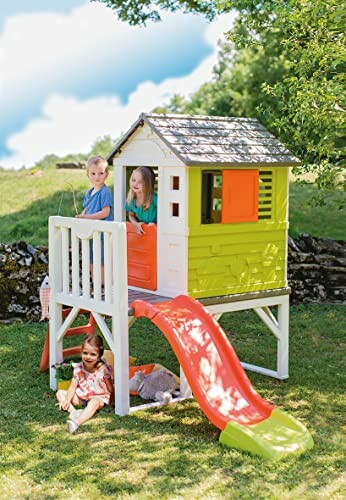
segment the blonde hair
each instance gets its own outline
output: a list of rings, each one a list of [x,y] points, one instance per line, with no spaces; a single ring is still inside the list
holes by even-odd
[[[104,167],[105,171],[109,172],[109,166],[107,160],[105,160],[101,155],[97,155],[89,158],[86,165],[86,169],[87,173],[88,173],[91,166],[94,165],[102,167]]]
[[[133,175],[138,172],[141,173],[143,181],[143,190],[144,198],[142,206],[144,210],[148,209],[152,203],[154,191],[155,175],[154,173],[149,167],[141,166],[135,169],[131,174],[130,181]],[[128,190],[127,200],[128,203],[130,206],[136,197],[135,193],[134,193],[131,188]]]

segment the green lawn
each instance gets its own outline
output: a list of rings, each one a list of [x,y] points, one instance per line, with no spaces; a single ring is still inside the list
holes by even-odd
[[[0,498],[33,498],[38,499],[73,498],[101,499],[106,498],[184,498],[188,499],[211,498],[252,498],[289,499],[344,498],[346,493],[343,472],[345,452],[342,419],[345,413],[344,328],[345,308],[317,305],[291,307],[290,364],[290,378],[283,382],[249,373],[251,380],[262,397],[301,420],[309,428],[316,446],[300,458],[290,457],[277,463],[273,463],[218,444],[219,431],[207,420],[194,400],[140,412],[124,417],[118,417],[104,410],[72,436],[65,429],[66,415],[57,410],[54,396],[48,385],[48,375],[39,373],[38,367],[47,324],[16,324],[0,327],[1,410],[0,415],[1,448],[0,467]],[[272,367],[275,362],[275,341],[253,312],[226,314],[220,321],[229,334],[240,359]],[[177,361],[165,338],[147,319],[136,320],[130,332],[130,352],[138,358],[136,363],[159,362],[177,372]]]
[[[18,240],[24,240],[33,245],[47,245],[48,239],[48,217],[52,215],[73,216],[75,215],[72,187],[75,194],[79,211],[82,211],[82,205],[84,193],[90,186],[84,170],[65,170],[47,169],[43,170],[0,171],[0,181],[2,192],[2,198],[0,208],[0,242],[12,243]]]
[[[47,245],[47,231],[48,217],[52,215],[75,216],[73,192],[74,190],[79,211],[81,211],[84,193],[89,187],[89,182],[84,171],[80,170],[54,169],[34,170],[8,171],[0,170],[1,199],[0,210],[0,242],[12,243],[17,240],[22,239],[35,246],[40,245]],[[334,202],[340,206],[346,195],[340,191],[327,194],[328,207],[311,208],[307,204],[315,190],[312,186],[291,183],[290,192],[290,233],[294,238],[301,232],[308,232],[314,236],[338,239],[346,239],[346,223],[345,210],[338,210]],[[106,183],[113,188],[113,174]]]
[[[346,225],[345,202],[346,196],[345,192],[339,191],[330,192],[325,196],[326,206],[311,206],[311,199],[316,193],[316,189],[311,185],[301,185],[294,183],[290,183],[290,193],[289,230],[290,234],[294,239],[300,232],[307,232],[314,236],[325,238],[330,238],[340,240],[346,240]]]

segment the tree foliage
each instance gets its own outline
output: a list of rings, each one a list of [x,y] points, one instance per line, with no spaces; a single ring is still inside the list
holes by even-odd
[[[228,35],[228,43],[223,44],[220,51],[218,64],[215,68],[211,82],[205,83],[196,94],[188,98],[180,97],[178,110],[176,97],[174,103],[175,111],[215,115],[256,117],[286,144],[303,162],[299,172],[310,172],[316,175],[317,187],[325,189],[332,189],[344,179],[344,146],[345,116],[344,87],[345,35],[342,29],[342,8],[337,0],[279,0],[263,2],[253,0],[249,1],[234,1],[218,3],[225,10],[235,6],[239,12],[238,20]],[[173,109],[170,103],[166,110]]]
[[[159,11],[162,10],[190,12],[199,13],[205,15],[209,20],[213,19],[218,11],[217,6],[217,2],[206,0],[90,0],[104,3],[115,12],[120,20],[126,21],[131,25],[146,25],[148,21],[160,21],[161,19]]]
[[[45,155],[42,159],[35,163],[34,168],[37,169],[55,169],[57,163],[70,162],[77,162],[86,161],[90,157],[96,155],[106,156],[110,152],[114,146],[116,141],[108,135],[97,138],[92,145],[89,153],[87,154],[77,153],[79,154],[70,154],[63,156],[58,156],[54,154],[49,154]]]
[[[342,101],[344,83],[343,68],[345,57],[345,36],[341,29],[342,10],[337,0],[303,0],[295,1],[277,1],[270,15],[251,19],[244,26],[244,17],[238,24],[237,31],[229,35],[239,50],[251,50],[258,62],[266,63],[271,78],[261,79],[261,93],[274,99],[270,106],[264,107],[269,102],[265,100],[256,106],[264,120],[289,146],[302,160],[303,168],[307,172],[312,171],[317,174],[317,185],[321,188],[331,188],[335,186],[343,167],[342,133],[345,123],[345,105]],[[278,75],[273,75],[274,67],[279,68]]]

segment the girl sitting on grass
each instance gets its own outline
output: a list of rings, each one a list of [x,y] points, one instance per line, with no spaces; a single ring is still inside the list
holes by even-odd
[[[134,226],[138,234],[144,234],[142,223],[148,224],[157,223],[157,195],[154,191],[155,176],[153,171],[148,167],[143,166],[135,169],[130,178],[130,188],[128,192],[127,200],[124,208],[129,212],[129,220]]]
[[[75,365],[71,384],[68,390],[57,390],[57,396],[59,409],[69,412],[69,417],[67,421],[67,428],[70,433],[74,433],[80,426],[93,417],[96,412],[105,406],[113,402],[114,394],[114,389],[111,369],[101,358],[103,354],[104,350],[102,338],[96,334],[94,335],[88,335],[82,344],[81,351],[82,361]],[[86,407],[81,410],[76,410],[73,405],[79,405]]]

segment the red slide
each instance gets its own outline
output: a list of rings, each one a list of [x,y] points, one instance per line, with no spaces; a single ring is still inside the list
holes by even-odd
[[[150,304],[144,301],[138,300],[132,304],[136,317],[144,316],[149,318],[163,333],[171,345],[183,369],[192,390],[194,397],[209,420],[222,431],[229,421],[245,426],[250,426],[266,420],[275,408],[262,399],[253,388],[231,344],[220,326],[206,309],[198,302],[190,297],[181,295],[169,301],[157,304]]]

